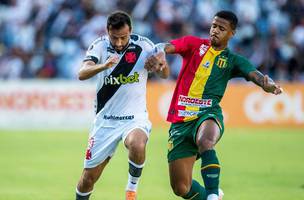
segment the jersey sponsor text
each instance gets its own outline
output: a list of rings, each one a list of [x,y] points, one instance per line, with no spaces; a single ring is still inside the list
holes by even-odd
[[[134,82],[139,82],[139,73],[135,72],[134,75],[127,76],[123,76],[123,74],[121,74],[117,77],[113,77],[112,75],[108,76],[105,76],[104,80],[104,84],[106,85],[110,84],[112,85],[129,84],[136,83]]]
[[[134,119],[134,115],[121,116],[109,115],[104,115],[103,119],[108,120],[130,120]]]
[[[192,111],[182,110],[178,110],[178,116],[183,117],[189,117],[196,116],[201,112],[199,111]]]
[[[190,97],[189,96],[179,95],[178,104],[178,105],[187,106],[195,106],[203,108],[207,107],[211,107],[212,105],[212,99],[202,99]]]

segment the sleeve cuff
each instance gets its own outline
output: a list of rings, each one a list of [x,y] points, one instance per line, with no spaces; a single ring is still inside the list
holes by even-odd
[[[86,56],[83,61],[83,62],[88,61],[93,61],[95,64],[98,63],[98,58],[97,58],[93,56]]]

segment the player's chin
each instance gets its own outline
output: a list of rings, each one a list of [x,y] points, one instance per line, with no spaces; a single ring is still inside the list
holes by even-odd
[[[115,50],[119,52],[123,50],[123,48],[115,48]]]
[[[211,40],[211,45],[214,46],[218,46],[219,42],[218,44],[218,39],[214,37],[212,37]]]
[[[122,51],[124,48],[124,46],[116,46],[114,47],[116,51]]]

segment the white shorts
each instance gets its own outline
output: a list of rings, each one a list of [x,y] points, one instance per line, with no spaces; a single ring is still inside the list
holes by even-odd
[[[151,130],[151,122],[148,120],[132,120],[126,122],[120,123],[120,125],[116,127],[107,127],[103,126],[96,128],[95,126],[90,134],[88,142],[88,147],[86,151],[86,156],[84,162],[84,168],[93,168],[100,164],[108,158],[113,156],[118,145],[121,140],[124,142],[129,133],[134,129],[138,128],[144,131],[148,138],[150,134]]]

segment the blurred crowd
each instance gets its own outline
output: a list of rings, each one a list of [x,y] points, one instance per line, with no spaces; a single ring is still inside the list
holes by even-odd
[[[133,32],[146,36],[156,43],[165,41],[188,34],[204,37],[208,37],[209,27],[214,14],[221,9],[226,9],[235,11],[239,18],[239,24],[236,35],[230,43],[230,48],[249,58],[261,71],[280,81],[299,81],[304,82],[304,59],[300,56],[304,56],[304,0],[175,0],[0,0],[0,79],[47,78],[76,79],[78,70],[87,48],[91,42],[101,35],[106,34],[106,25],[107,15],[117,9],[128,12],[133,18]],[[171,80],[176,78],[181,66],[181,58],[176,56],[170,56],[169,61],[172,69]],[[152,75],[151,79],[156,79]]]

